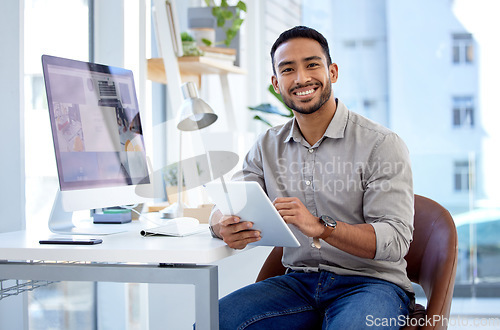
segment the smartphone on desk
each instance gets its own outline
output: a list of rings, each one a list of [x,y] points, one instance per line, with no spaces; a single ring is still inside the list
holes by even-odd
[[[102,243],[102,239],[84,238],[50,238],[48,239],[39,241],[40,244],[60,244],[79,245],[93,245]]]

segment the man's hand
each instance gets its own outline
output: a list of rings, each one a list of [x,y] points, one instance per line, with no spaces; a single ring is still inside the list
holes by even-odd
[[[258,241],[261,239],[260,232],[256,230],[252,230],[253,224],[252,222],[246,221],[241,222],[237,216],[224,216],[222,220],[219,223],[219,233],[222,238],[227,245],[232,248],[237,249],[243,249],[250,243]]]
[[[318,237],[324,232],[324,226],[320,223],[318,218],[312,215],[299,199],[295,197],[283,197],[281,198],[276,198],[273,203],[276,208],[286,223],[295,225],[301,232],[310,237]]]

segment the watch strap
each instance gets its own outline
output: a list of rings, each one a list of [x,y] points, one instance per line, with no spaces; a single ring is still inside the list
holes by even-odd
[[[319,237],[319,238],[324,240],[331,235],[331,234],[334,230],[334,228],[329,226],[325,226],[325,228],[323,232]]]

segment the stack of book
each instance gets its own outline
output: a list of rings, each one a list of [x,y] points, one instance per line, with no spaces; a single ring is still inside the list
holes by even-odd
[[[107,209],[98,210],[92,214],[93,222],[99,224],[111,224],[126,223],[131,222],[132,218],[132,213],[130,209],[114,208],[105,208]]]
[[[203,51],[204,55],[203,56],[210,59],[210,60],[219,61],[223,64],[233,66],[236,59],[236,49],[219,47],[200,46],[199,48]]]

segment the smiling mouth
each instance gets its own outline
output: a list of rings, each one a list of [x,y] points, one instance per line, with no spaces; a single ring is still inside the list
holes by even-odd
[[[293,92],[294,95],[301,97],[307,96],[312,94],[320,87],[318,86],[312,86],[308,89],[306,90],[296,91],[298,92]]]
[[[301,96],[309,95],[310,94],[314,92],[314,89],[312,89],[310,90],[301,92],[297,92],[296,95]]]

